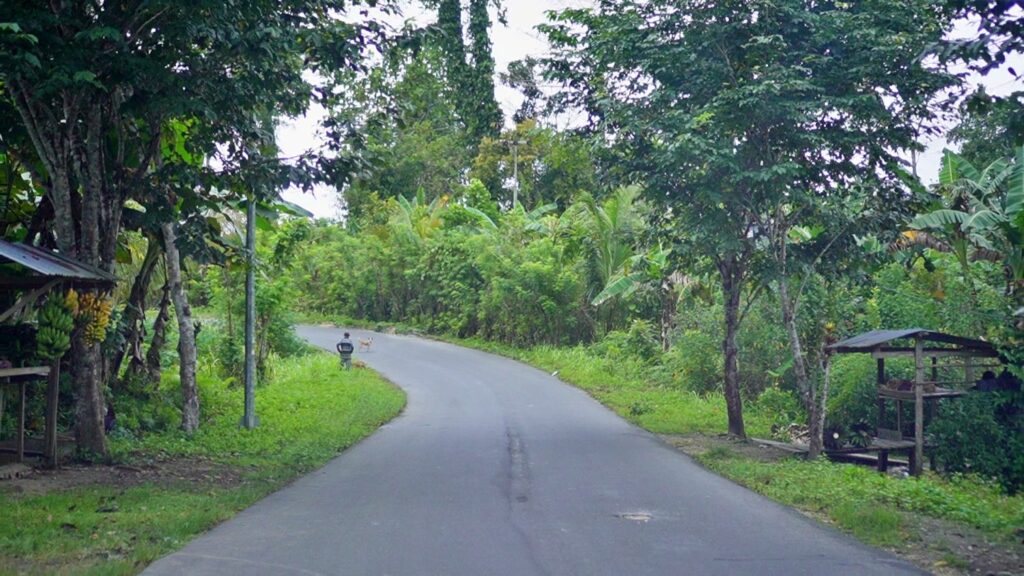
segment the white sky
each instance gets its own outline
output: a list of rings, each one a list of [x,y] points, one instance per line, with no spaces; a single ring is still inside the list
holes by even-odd
[[[530,56],[543,56],[549,47],[534,27],[544,22],[546,11],[592,4],[591,0],[508,0],[505,4],[507,8],[507,27],[496,23],[492,30],[493,50],[496,63],[496,72],[503,72],[510,62]],[[313,109],[307,116],[287,121],[278,129],[278,141],[283,156],[291,157],[319,147],[320,140],[317,134],[317,126],[323,115],[323,110]],[[336,191],[322,186],[311,194],[287,190],[285,198],[302,206],[314,213],[317,217],[336,218],[340,215]],[[919,175],[928,183],[936,181],[943,149],[949,146],[943,137],[925,141],[927,149],[918,160]],[[1013,77],[1004,67],[983,78],[972,78],[971,84],[984,84],[991,95],[1005,95],[1024,88],[1022,81]],[[502,85],[496,77],[496,96],[508,119],[520,104],[521,96],[516,92]],[[435,16],[420,9],[418,2],[411,1],[404,15],[418,22],[430,22]],[[966,22],[956,28],[955,36],[969,36],[973,28]],[[1009,63],[1019,72],[1024,72],[1024,56],[1017,56]]]

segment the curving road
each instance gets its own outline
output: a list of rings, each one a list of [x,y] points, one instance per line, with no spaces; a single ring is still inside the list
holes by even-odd
[[[442,343],[408,337],[374,334],[373,351],[356,355],[409,393],[406,413],[317,472],[272,495],[177,552],[154,563],[144,574],[307,574],[403,576],[664,575],[734,575],[921,574],[919,570],[883,552],[865,547],[841,534],[710,473],[653,436],[624,421],[581,392],[540,371],[503,358]],[[299,334],[312,343],[332,350],[342,331],[323,327],[299,327]]]

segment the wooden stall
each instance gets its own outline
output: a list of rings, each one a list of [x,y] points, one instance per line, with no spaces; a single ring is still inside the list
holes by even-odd
[[[53,290],[70,288],[110,290],[116,283],[116,277],[106,271],[82,263],[50,250],[0,240],[0,291],[13,295],[13,304],[0,312],[0,324],[13,322],[26,315],[39,299]],[[43,455],[50,466],[56,466],[58,457],[57,436],[57,426],[60,362],[56,361],[49,366],[11,366],[0,368],[0,386],[16,385],[20,400],[17,434],[14,447],[19,462],[23,460],[25,453],[25,416],[26,386],[33,382],[47,381],[46,397],[45,434]]]
[[[865,333],[831,345],[830,349],[837,353],[868,353],[877,361],[878,409],[878,424],[875,436],[869,446],[844,449],[847,453],[878,452],[878,469],[885,470],[890,452],[908,451],[911,473],[918,476],[923,470],[926,419],[933,417],[941,400],[955,398],[964,395],[969,387],[974,386],[982,370],[999,366],[999,353],[991,343],[917,328],[901,330],[878,330]],[[899,380],[887,378],[886,360],[896,358],[913,359],[915,376],[911,379]],[[907,423],[903,422],[903,403],[912,403],[914,408],[910,424],[913,430],[911,434],[906,433]],[[940,380],[939,371],[950,368],[962,370],[963,378]],[[895,422],[886,422],[888,402],[895,403]]]

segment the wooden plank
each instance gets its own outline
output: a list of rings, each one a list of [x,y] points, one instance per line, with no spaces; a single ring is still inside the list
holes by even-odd
[[[898,430],[887,429],[883,428],[879,428],[877,431],[877,435],[876,442],[880,440],[901,441],[903,437],[902,438],[902,433]]]
[[[916,396],[916,392],[908,390],[896,390],[885,388],[881,388],[878,392],[879,397],[901,401],[915,400]],[[944,388],[936,388],[936,392],[922,392],[923,399],[930,400],[958,397],[966,395],[967,391]]]
[[[804,444],[789,443],[757,438],[750,438],[754,442],[766,446],[779,449],[796,454],[804,454],[808,452],[808,447]]]
[[[924,349],[922,354],[926,357],[953,357],[976,358],[993,358],[998,357],[998,352],[987,350],[964,350],[942,349]],[[897,349],[887,349],[875,350],[871,352],[872,357],[876,359],[893,358],[909,358],[915,356],[915,349],[911,348],[899,348]]]
[[[43,366],[41,367],[34,367],[12,368],[0,369],[0,378],[13,378],[31,376],[44,377],[49,374],[50,368]]]
[[[871,443],[865,446],[852,446],[826,450],[826,454],[851,454],[875,452],[886,451],[901,450],[912,451],[915,447],[915,442],[912,440],[906,440],[894,441],[874,438]]]
[[[886,449],[891,450],[906,449],[915,447],[915,442],[911,440],[893,440],[889,439],[875,438],[873,441],[871,446],[877,449]]]

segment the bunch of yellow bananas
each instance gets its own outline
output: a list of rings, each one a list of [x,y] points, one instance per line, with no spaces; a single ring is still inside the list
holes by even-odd
[[[37,349],[38,354],[42,359],[51,360],[62,357],[71,345],[70,336],[74,326],[74,321],[71,313],[66,304],[66,298],[53,295],[48,298],[38,314]]]
[[[110,320],[112,309],[112,302],[109,298],[93,293],[84,293],[78,297],[79,308],[78,313],[78,318],[85,330],[84,334],[87,343],[93,344],[102,342],[106,337],[106,333]]]
[[[69,290],[66,296],[66,307],[70,312],[73,317],[77,317],[79,313],[79,297],[77,292],[73,289],[69,289]]]

